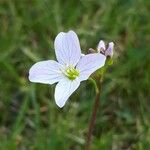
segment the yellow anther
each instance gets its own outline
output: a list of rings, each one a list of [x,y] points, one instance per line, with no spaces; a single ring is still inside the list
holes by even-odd
[[[79,71],[72,66],[70,65],[71,66],[66,67],[68,68],[62,73],[71,80],[77,79],[75,78],[79,76]]]

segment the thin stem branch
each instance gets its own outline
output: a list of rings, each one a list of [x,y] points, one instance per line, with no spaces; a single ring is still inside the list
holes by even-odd
[[[91,140],[92,134],[94,127],[96,119],[96,115],[99,107],[100,101],[100,87],[99,86],[95,86],[97,87],[96,91],[96,95],[94,104],[92,112],[92,114],[89,125],[89,129],[88,130],[86,143],[85,150],[90,150]],[[101,83],[100,81],[99,85]]]

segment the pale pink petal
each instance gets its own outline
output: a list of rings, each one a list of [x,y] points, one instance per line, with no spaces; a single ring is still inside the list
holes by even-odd
[[[81,50],[79,41],[77,36],[75,32],[71,31],[70,31],[66,33],[62,32],[58,34],[56,38],[54,43],[56,56],[59,63],[67,65],[71,65],[75,66],[79,60],[81,56]]]
[[[79,63],[78,63],[76,68],[79,70],[80,74],[79,79],[80,77],[80,81],[87,80],[92,73],[95,72],[95,71],[103,66],[104,66],[106,58],[105,56],[99,53],[95,53],[93,54],[89,54],[82,57],[79,61]]]
[[[48,61],[42,61],[35,64],[30,68],[29,73],[29,80],[32,82],[41,83],[48,84],[52,84],[59,81],[63,78],[63,73],[62,75],[61,68],[63,66],[55,61],[51,60],[46,60]]]
[[[113,42],[110,42],[108,47],[106,51],[105,52],[105,56],[109,56],[112,57],[113,56],[113,52],[114,44]]]
[[[73,92],[79,87],[80,83],[79,79],[77,78],[74,80],[70,80],[66,78],[62,79],[56,86],[55,91],[55,101],[57,105],[61,108],[65,105],[66,102]]]
[[[104,52],[106,48],[105,43],[103,40],[100,40],[100,41],[97,48],[97,49],[100,54],[101,51]]]

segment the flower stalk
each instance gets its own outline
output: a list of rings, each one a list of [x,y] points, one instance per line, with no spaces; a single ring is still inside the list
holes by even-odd
[[[96,94],[94,103],[91,117],[89,124],[87,136],[85,148],[85,150],[90,150],[91,144],[91,140],[94,127],[96,119],[97,112],[100,104],[100,91],[102,80],[102,78],[99,79],[98,77],[97,82],[96,81],[92,79],[93,84],[94,82],[95,91],[96,89]],[[90,79],[91,81],[91,78]]]

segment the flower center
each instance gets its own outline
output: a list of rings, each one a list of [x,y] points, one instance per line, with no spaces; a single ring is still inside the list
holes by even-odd
[[[72,66],[70,66],[72,65],[68,66],[64,73],[66,77],[67,76],[70,80],[72,80],[77,79],[75,78],[79,76],[79,71]]]

